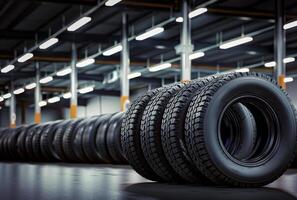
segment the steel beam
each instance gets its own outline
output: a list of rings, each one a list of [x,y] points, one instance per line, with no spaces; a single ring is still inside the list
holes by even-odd
[[[70,118],[77,118],[77,104],[78,100],[77,93],[77,87],[78,83],[77,74],[76,64],[77,60],[77,52],[75,43],[73,43],[72,46],[72,52],[71,69],[71,95],[70,112]]]
[[[35,91],[35,95],[34,93],[35,99],[34,104],[35,112],[34,119],[37,124],[41,123],[41,109],[39,105],[39,103],[41,100],[41,86],[39,80],[40,82],[40,69],[39,62],[36,62],[35,64],[36,66],[35,71],[36,75],[35,73],[36,78],[35,79],[36,84]]]
[[[10,105],[10,128],[15,128],[16,126],[16,103],[15,94],[13,93],[14,89],[14,84],[11,80],[10,94],[11,92]]]

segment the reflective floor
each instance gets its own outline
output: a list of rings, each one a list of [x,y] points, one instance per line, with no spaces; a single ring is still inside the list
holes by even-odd
[[[204,187],[176,185],[154,183],[142,178],[127,166],[90,165],[56,164],[35,164],[13,163],[0,163],[0,200],[48,200],[84,200],[93,199],[99,200],[136,199],[159,200],[168,199],[172,200],[179,199],[185,200],[194,199],[201,200],[206,199],[217,200],[215,199],[232,200],[243,200],[247,199],[252,200],[264,200],[285,199],[283,200],[297,199],[297,170],[290,170],[278,180],[270,185],[262,188],[242,189],[215,187]]]

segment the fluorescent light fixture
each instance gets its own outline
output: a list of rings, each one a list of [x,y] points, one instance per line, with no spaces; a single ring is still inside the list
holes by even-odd
[[[91,21],[91,17],[83,17],[81,18],[72,24],[67,28],[67,32],[68,31],[72,32],[77,30],[83,26]]]
[[[39,47],[41,49],[46,49],[52,46],[57,43],[58,43],[59,39],[58,41],[58,38],[51,38],[41,44]]]
[[[149,71],[152,72],[154,72],[166,69],[171,67],[173,65],[170,63],[161,63],[163,64],[154,65],[156,66],[149,67]]]
[[[204,56],[206,54],[203,52],[196,52],[194,53],[189,56],[190,60],[193,60]]]
[[[164,30],[164,28],[162,27],[156,27],[154,28],[149,30],[142,34],[138,35],[135,39],[139,41],[141,41],[154,36],[163,32]]]
[[[34,56],[33,53],[27,53],[25,54],[19,58],[18,59],[17,61],[21,63],[25,62],[30,59]]]
[[[25,89],[29,90],[32,89],[34,89],[36,87],[36,83],[31,83],[27,85],[26,84]]]
[[[66,67],[68,68],[65,68],[57,72],[56,75],[60,77],[63,76],[70,74],[72,71],[70,67]]]
[[[128,79],[131,79],[139,77],[142,75],[140,72],[133,72],[128,75]]]
[[[283,63],[288,63],[296,61],[295,60],[295,58],[293,57],[288,57],[283,59]],[[276,66],[276,62],[274,61],[270,61],[272,62],[265,63],[264,66],[267,67],[275,67]]]
[[[56,96],[57,97],[53,97],[49,99],[48,98],[48,103],[55,103],[60,101],[60,97]]]
[[[196,9],[190,12],[188,16],[190,17],[188,18],[193,18],[202,14],[206,12],[207,12],[207,8],[199,8],[197,9]]]
[[[286,30],[297,26],[297,20],[295,21],[290,22],[286,24],[285,24],[283,28]]]
[[[283,62],[286,63],[294,62],[295,60],[295,58],[293,57],[286,57],[288,58],[284,58]]]
[[[122,1],[123,0],[109,0],[104,4],[107,6],[113,6],[118,3]]]
[[[91,58],[86,58],[86,59],[79,61],[76,65],[76,67],[81,68],[82,68],[95,63],[95,59]]]
[[[183,21],[183,17],[177,17],[176,20],[177,23],[182,23]]]
[[[289,82],[293,82],[294,81],[293,77],[286,77],[284,80],[284,82],[288,83]]]
[[[117,45],[115,46],[110,48],[104,51],[103,54],[105,56],[110,56],[121,51],[122,51],[123,48],[122,45]]]
[[[86,88],[79,89],[79,93],[82,94],[84,94],[94,91],[94,87],[92,86],[87,86],[89,87],[84,87]]]
[[[38,105],[41,107],[43,107],[47,105],[47,102],[45,101],[40,101]]]
[[[244,36],[242,37],[236,38],[225,42],[220,45],[219,48],[222,49],[228,49],[239,45],[253,41],[253,38],[249,36]]]
[[[3,102],[4,100],[4,98],[0,96],[0,102]]]
[[[15,67],[16,66],[9,64],[11,65],[8,65],[1,69],[1,73],[7,73],[14,69]]]
[[[52,76],[48,76],[46,77],[39,80],[41,81],[38,81],[42,84],[45,84],[50,82],[54,79],[53,78]]]
[[[12,92],[16,95],[20,94],[26,91],[25,90],[24,88],[19,88],[15,90]]]
[[[64,93],[63,96],[64,99],[70,99],[72,96],[70,92],[66,92],[68,93]]]
[[[7,93],[2,96],[4,97],[2,98],[7,99],[11,98],[11,93]]]
[[[272,62],[265,63],[264,66],[267,67],[272,67],[276,66],[276,62],[274,61],[270,61]]]
[[[245,72],[249,72],[251,70],[248,68],[239,68],[241,69],[236,69],[235,72],[240,72],[244,73]]]

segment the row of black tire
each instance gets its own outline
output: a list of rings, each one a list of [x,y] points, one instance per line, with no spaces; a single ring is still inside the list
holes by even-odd
[[[133,102],[124,117],[121,133],[121,140],[123,151],[130,165],[142,176],[153,181],[202,184],[203,185],[217,185],[241,187],[252,187],[265,185],[272,182],[282,175],[287,168],[291,165],[296,155],[297,127],[296,111],[285,91],[280,88],[272,79],[264,75],[255,73],[231,73],[194,80],[188,83],[179,83],[149,91]]]
[[[120,138],[120,133],[121,125],[124,114],[122,113],[115,113],[113,114],[108,114],[81,119],[57,121],[41,124],[24,125],[13,129],[8,128],[0,130],[0,159],[5,160],[27,161],[42,162],[58,161],[69,162],[102,163],[123,164],[127,162],[121,151]]]

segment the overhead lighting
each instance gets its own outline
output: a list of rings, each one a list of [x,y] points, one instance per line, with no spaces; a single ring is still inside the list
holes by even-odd
[[[91,58],[86,58],[86,59],[79,61],[76,65],[76,67],[80,68],[85,67],[87,66],[95,63],[95,59]]]
[[[237,72],[243,72],[241,73],[249,72],[251,70],[248,68],[241,68],[234,71]]]
[[[105,56],[110,56],[121,51],[122,51],[123,48],[122,45],[117,45],[115,46],[110,48],[104,51],[103,54]]]
[[[19,88],[15,90],[12,92],[16,95],[20,94],[26,91],[25,90],[24,88]]]
[[[276,66],[276,62],[274,61],[270,61],[272,62],[265,63],[264,66],[267,67],[272,67]]]
[[[183,17],[177,17],[176,20],[177,23],[182,23],[183,21]]]
[[[16,67],[13,65],[7,65],[7,66],[1,69],[1,73],[7,73],[14,69]]]
[[[156,27],[152,29],[151,29],[140,35],[135,38],[136,40],[141,41],[154,36],[163,32],[164,30],[164,28],[162,27]]]
[[[295,58],[293,57],[286,57],[288,58],[284,58],[283,62],[286,63],[294,62],[295,60]]]
[[[294,81],[293,77],[286,77],[284,80],[284,82],[288,83],[289,82],[293,82]]]
[[[70,92],[66,92],[68,93],[64,93],[63,96],[64,99],[70,99],[72,96]]]
[[[67,28],[67,32],[68,31],[72,32],[77,30],[83,26],[91,21],[91,17],[83,17],[81,18],[72,24]]]
[[[33,53],[27,53],[25,54],[19,58],[18,59],[17,61],[21,63],[25,62],[30,59],[34,56]]]
[[[132,72],[134,73],[130,73],[128,76],[128,79],[131,79],[139,77],[142,75],[140,72]]]
[[[89,87],[84,87],[86,88],[79,89],[79,93],[82,94],[84,94],[94,91],[94,87],[92,86],[87,86]]]
[[[3,102],[4,100],[4,98],[0,96],[0,102]]]
[[[41,81],[38,81],[42,84],[45,84],[50,82],[54,79],[53,78],[52,76],[48,76],[46,77],[39,80]]]
[[[66,68],[65,68],[57,72],[56,75],[60,77],[63,76],[70,74],[72,71],[70,67]]]
[[[55,96],[57,97],[53,97],[49,99],[48,98],[48,103],[55,103],[60,101],[60,97]]]
[[[156,66],[149,67],[149,71],[152,72],[154,72],[166,69],[171,67],[173,65],[170,63],[161,63],[163,64],[154,65]]]
[[[189,56],[190,61],[191,60],[193,60],[204,56],[206,54],[203,52],[196,52],[194,53]]]
[[[2,98],[7,99],[11,98],[11,93],[7,93],[2,96],[4,97]]]
[[[283,63],[287,64],[286,63],[294,62],[295,60],[295,58],[293,57],[288,57],[283,59]],[[270,61],[272,62],[265,63],[264,66],[267,67],[275,67],[276,66],[276,62],[274,61]]]
[[[202,14],[206,12],[207,12],[208,9],[206,8],[198,8],[198,9],[191,11],[188,16],[190,17],[188,18],[193,18]]]
[[[57,43],[58,43],[59,39],[58,41],[58,38],[51,38],[41,44],[39,47],[41,49],[46,49],[52,46]]]
[[[295,21],[290,22],[286,24],[285,24],[283,28],[286,30],[297,26],[297,20]]]
[[[118,3],[122,1],[123,0],[109,0],[104,4],[107,6],[113,6]]]
[[[36,83],[31,83],[27,85],[26,84],[25,89],[29,90],[32,89],[34,89],[36,87]]]
[[[43,107],[47,105],[47,102],[45,101],[40,101],[38,105],[41,107]]]
[[[243,44],[253,41],[253,38],[249,36],[244,36],[242,37],[236,38],[225,42],[220,45],[219,48],[222,49],[227,49]]]

